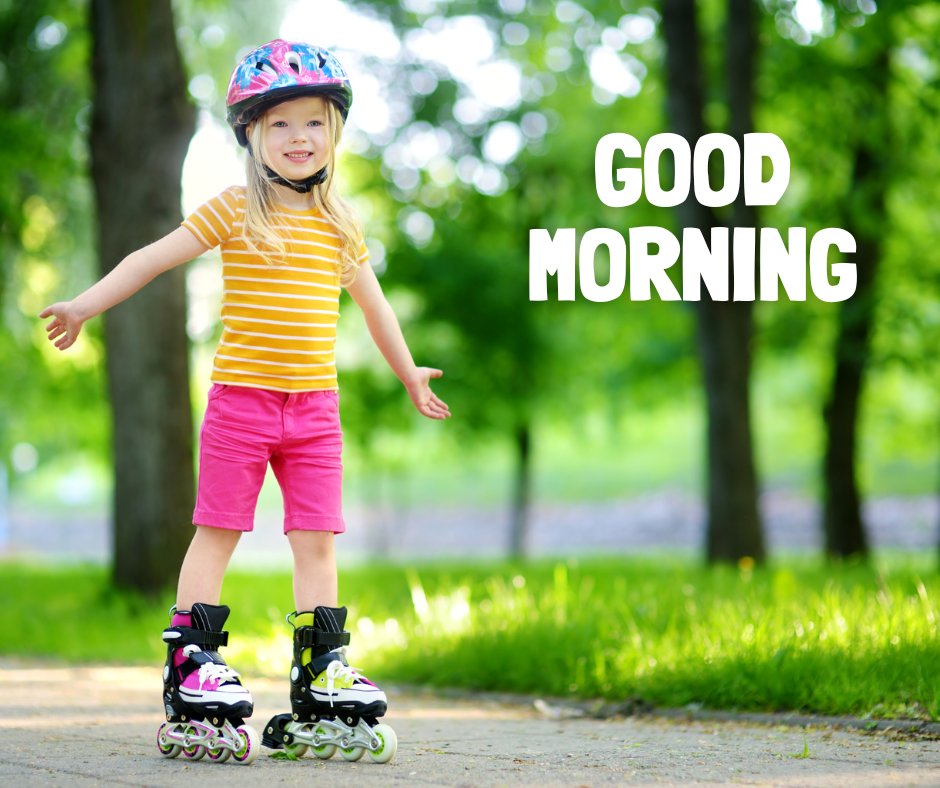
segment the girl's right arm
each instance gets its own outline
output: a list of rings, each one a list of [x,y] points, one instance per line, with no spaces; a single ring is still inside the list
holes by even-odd
[[[50,305],[40,313],[39,318],[54,317],[46,326],[48,338],[58,348],[63,351],[74,344],[85,321],[103,312],[128,298],[161,273],[197,257],[207,251],[207,247],[184,227],[180,227],[161,239],[128,255],[108,274],[74,299]]]

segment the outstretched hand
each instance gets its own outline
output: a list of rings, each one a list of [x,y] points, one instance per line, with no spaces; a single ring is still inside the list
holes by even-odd
[[[53,320],[46,325],[47,337],[60,350],[64,350],[73,345],[80,333],[84,320],[76,315],[71,302],[58,302],[47,307],[39,314],[40,318],[53,317]]]
[[[417,367],[413,379],[406,383],[406,388],[411,399],[418,411],[424,416],[434,419],[445,419],[451,416],[448,406],[434,394],[429,385],[430,379],[442,377],[443,372],[438,369],[423,367]]]

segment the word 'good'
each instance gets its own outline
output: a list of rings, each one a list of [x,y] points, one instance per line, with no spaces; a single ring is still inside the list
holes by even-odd
[[[614,155],[618,150],[628,158],[638,158],[643,153],[639,142],[629,134],[611,133],[601,138],[596,147],[595,158],[595,178],[597,195],[609,207],[626,207],[637,202],[644,190],[649,203],[658,207],[672,207],[687,201],[693,182],[695,199],[703,206],[718,207],[729,205],[737,199],[742,181],[742,157],[737,141],[729,135],[717,133],[703,135],[695,145],[694,154],[685,138],[677,134],[665,133],[652,136],[643,155],[643,168],[623,167],[616,170],[616,178],[623,186],[617,189],[612,178]],[[775,205],[781,198],[789,183],[790,163],[788,151],[780,138],[773,134],[754,133],[744,135],[743,175],[745,202],[749,205]],[[659,172],[660,159],[667,150],[671,153],[674,161],[674,184],[669,190],[662,188]],[[716,151],[723,157],[723,183],[717,191],[711,188],[709,169],[710,160]],[[772,178],[766,182],[762,180],[763,159],[768,159],[773,167]]]

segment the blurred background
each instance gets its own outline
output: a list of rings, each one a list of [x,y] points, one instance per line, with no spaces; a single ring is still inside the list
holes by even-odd
[[[345,433],[347,534],[339,540],[340,561],[429,556],[535,556],[668,550],[743,563],[795,551],[862,557],[880,547],[936,552],[940,525],[940,372],[936,350],[940,336],[940,3],[808,0],[616,2],[369,2],[37,0],[0,6],[0,308],[0,556],[90,560],[111,565],[120,584],[153,587],[171,582],[191,530],[192,464],[219,325],[220,260],[212,253],[130,300],[113,322],[91,321],[76,346],[63,355],[48,345],[38,313],[46,304],[78,294],[129,251],[172,229],[182,216],[229,185],[244,182],[242,155],[224,121],[225,89],[233,66],[250,48],[277,36],[332,48],[350,73],[355,96],[339,168],[342,189],[362,215],[371,256],[417,361],[446,371],[434,388],[455,414],[446,424],[422,421],[372,345],[357,309],[345,298],[337,352]],[[675,230],[697,226],[845,227],[858,239],[859,292],[843,304],[780,301],[751,304],[528,302],[528,229],[664,226]],[[781,203],[756,215],[739,205],[704,215],[694,207],[606,209],[594,191],[594,145],[605,133],[743,133],[754,130],[779,134],[791,152],[791,183]],[[255,533],[243,540],[234,560],[245,564],[288,563],[278,491],[270,477],[260,500]],[[166,141],[177,140],[177,158],[161,152]],[[164,338],[185,327],[181,345]],[[163,543],[147,533],[177,534]]]

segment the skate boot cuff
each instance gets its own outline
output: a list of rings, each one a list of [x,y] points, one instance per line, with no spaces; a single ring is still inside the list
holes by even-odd
[[[347,616],[347,607],[332,608],[323,606],[317,606],[313,612],[313,624],[315,628],[327,632],[341,633],[344,630]]]
[[[190,645],[197,645],[203,650],[213,650],[227,645],[228,632],[223,630],[224,625],[230,613],[230,608],[223,605],[210,605],[202,603],[194,603],[188,615],[191,616],[191,626],[180,623],[169,627],[163,631],[163,640],[175,648]],[[174,620],[183,615],[177,611]]]
[[[190,611],[194,628],[211,632],[217,632],[223,630],[230,613],[230,607],[223,605],[211,605],[203,603],[194,603]]]

